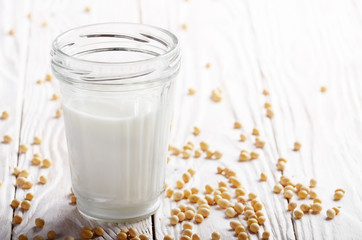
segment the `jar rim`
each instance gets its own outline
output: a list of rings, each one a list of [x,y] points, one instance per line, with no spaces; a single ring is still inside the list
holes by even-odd
[[[51,57],[52,69],[57,78],[61,80],[72,84],[93,85],[129,85],[161,82],[165,81],[178,72],[181,57],[180,53],[179,42],[176,36],[169,31],[155,26],[137,23],[113,22],[107,23],[100,23],[81,26],[65,31],[56,37],[52,44]],[[114,61],[88,59],[81,56],[88,51],[95,53],[105,51],[119,51],[144,53],[150,57],[123,61],[118,60]],[[87,41],[82,39],[94,39],[92,43],[101,44],[117,44],[113,46],[104,48],[95,45],[93,49],[84,51],[84,47],[89,47],[92,40]],[[126,42],[122,45],[125,40],[137,45],[130,47]],[[106,40],[108,37],[112,41]],[[97,38],[101,39],[98,43]]]
[[[138,63],[142,63],[147,62],[154,61],[165,58],[174,54],[178,49],[179,42],[177,38],[174,34],[169,31],[159,27],[147,24],[134,23],[126,22],[106,22],[104,23],[99,23],[79,26],[68,30],[58,35],[57,36],[52,43],[52,50],[56,53],[62,56],[76,61],[93,64],[108,65],[117,65],[119,64],[124,65]],[[125,62],[111,62],[97,61],[84,59],[77,57],[72,56],[64,52],[60,47],[59,39],[73,32],[92,27],[103,26],[108,26],[110,25],[118,25],[129,26],[142,27],[159,31],[164,33],[170,37],[172,41],[171,48],[164,53],[159,55],[152,58],[145,59]]]

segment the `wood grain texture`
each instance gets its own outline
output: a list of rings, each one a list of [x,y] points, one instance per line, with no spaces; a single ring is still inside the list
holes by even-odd
[[[300,2],[292,4],[286,1],[281,1],[282,8],[277,9],[271,4],[260,5],[250,2],[250,10],[254,24],[256,42],[258,43],[260,67],[265,77],[265,83],[271,92],[271,102],[276,108],[276,116],[273,120],[274,138],[279,155],[289,160],[284,174],[293,178],[298,182],[308,184],[311,177],[319,180],[316,190],[323,201],[323,215],[308,214],[302,221],[295,221],[295,231],[297,239],[358,239],[362,236],[358,226],[362,223],[361,208],[356,206],[361,200],[361,192],[354,183],[361,182],[361,165],[357,163],[355,154],[360,155],[360,150],[354,145],[361,142],[360,130],[361,110],[356,107],[361,105],[361,100],[356,97],[361,90],[360,75],[361,46],[357,43],[361,38],[360,24],[351,4],[337,1],[326,5],[323,1],[310,4]],[[325,209],[341,205],[341,214],[334,221],[325,221]],[[345,198],[340,202],[333,201],[334,189],[343,188],[347,191]],[[300,141],[303,145],[301,152],[292,152],[293,141]],[[324,85],[328,88],[326,93],[321,93],[319,88]],[[343,229],[349,229],[348,233],[343,233]]]
[[[206,182],[216,186],[223,178],[215,174],[217,164],[235,169],[247,189],[257,193],[264,205],[267,218],[265,229],[271,232],[271,239],[360,239],[361,208],[357,206],[361,199],[361,193],[355,183],[361,182],[358,145],[361,141],[360,131],[361,113],[361,98],[357,97],[361,89],[359,64],[361,60],[362,49],[357,43],[361,37],[360,22],[354,3],[338,2],[327,4],[324,0],[313,3],[282,1],[275,2],[255,1],[177,1],[154,5],[148,1],[143,1],[143,21],[150,24],[161,25],[177,33],[183,50],[183,63],[178,88],[171,144],[181,147],[188,141],[196,143],[203,140],[225,153],[222,160],[216,162],[202,159],[183,160],[179,157],[172,157],[168,169],[166,181],[172,188],[190,166],[199,171],[185,188],[197,187],[203,191]],[[308,186],[310,178],[318,179],[317,193],[323,202],[323,212],[318,215],[308,214],[301,220],[296,220],[286,211],[288,202],[283,196],[272,194],[272,188],[279,180],[281,173]],[[239,131],[231,129],[235,120],[243,122],[243,130],[249,137],[253,127],[258,127],[267,143],[260,159],[245,163],[237,162],[238,152],[242,149],[253,150],[252,143],[238,143]],[[204,222],[193,229],[207,240],[213,231],[219,231],[225,240],[236,236],[229,230],[224,213],[216,208]],[[178,240],[182,231],[181,225],[172,228],[169,223],[170,210],[180,204],[165,198],[161,209],[155,216],[156,235],[159,240],[166,234],[174,235]],[[220,86],[226,95],[220,104],[210,101],[211,90]],[[325,210],[340,205],[342,213],[332,221],[326,220]],[[263,106],[265,101],[272,102],[275,116],[272,120],[266,118]],[[333,201],[333,193],[336,188],[347,189],[346,197],[339,202]],[[276,162],[280,156],[289,159],[285,172],[276,171]],[[259,172],[266,172],[269,176],[268,183],[259,183]],[[193,126],[200,126],[202,133],[196,138],[191,134]],[[297,152],[292,151],[294,141],[302,142],[302,150]],[[187,90],[191,87],[197,90],[196,96],[187,96]],[[328,91],[323,95],[319,88],[327,85]],[[266,97],[261,94],[267,88],[272,94]],[[262,238],[260,234],[250,235],[251,239]],[[212,67],[205,70],[205,62],[210,62]],[[188,24],[186,32],[180,28],[182,24]],[[312,200],[301,201],[293,198],[298,204]],[[348,228],[348,233],[342,233]]]
[[[12,226],[13,211],[9,204],[14,197],[15,189],[15,179],[10,173],[10,169],[14,168],[17,164],[18,158],[19,135],[21,123],[23,96],[23,84],[25,76],[25,71],[27,60],[27,49],[29,25],[26,18],[26,15],[30,8],[30,2],[26,1],[19,1],[19,4],[22,4],[22,8],[18,9],[11,1],[1,1],[0,4],[0,82],[0,114],[4,111],[10,112],[10,117],[5,120],[0,120],[0,180],[2,184],[0,188],[0,235],[1,239],[10,239]],[[3,135],[8,135],[12,137],[13,141],[8,144],[3,142]],[[14,32],[14,35],[8,35],[11,28]]]

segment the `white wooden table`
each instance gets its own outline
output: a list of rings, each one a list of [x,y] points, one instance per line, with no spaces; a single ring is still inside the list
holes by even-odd
[[[216,186],[224,177],[215,173],[218,165],[235,169],[246,190],[256,193],[263,204],[267,221],[258,234],[250,234],[250,239],[260,239],[264,230],[270,231],[272,239],[362,239],[362,47],[362,1],[337,1],[243,0],[124,0],[84,1],[56,0],[52,1],[38,0],[1,0],[0,5],[0,112],[6,110],[11,114],[7,120],[0,120],[0,137],[8,133],[14,140],[9,144],[0,143],[0,239],[16,239],[21,234],[26,234],[31,240],[36,234],[45,237],[48,230],[56,230],[59,240],[70,234],[78,239],[83,225],[103,226],[106,232],[103,239],[115,239],[121,229],[133,226],[153,239],[162,239],[166,233],[180,239],[182,229],[180,224],[173,228],[169,223],[170,209],[180,205],[162,195],[162,206],[155,215],[141,222],[130,224],[104,224],[84,219],[70,202],[70,177],[64,131],[63,120],[54,117],[61,101],[51,101],[52,93],[58,93],[58,85],[55,80],[41,84],[35,82],[50,73],[50,45],[55,36],[69,28],[90,23],[119,21],[147,23],[169,29],[179,37],[183,53],[183,62],[177,89],[171,144],[181,147],[188,141],[194,142],[207,141],[212,148],[222,151],[224,155],[220,160],[187,159],[172,156],[168,165],[166,181],[171,188],[188,168],[193,167],[198,171],[185,188],[197,187],[203,190],[206,183]],[[282,195],[272,194],[272,188],[283,174],[307,185],[312,177],[318,180],[316,190],[323,201],[321,214],[307,214],[298,221],[286,210],[288,202]],[[224,239],[236,239],[222,210],[212,206],[211,214],[201,225],[194,224],[194,230],[204,239],[210,239],[211,232],[219,231]],[[31,191],[35,196],[29,211],[14,210],[9,206],[13,198],[23,199],[28,190],[15,187],[15,178],[12,174],[15,166],[28,169],[35,184]],[[254,127],[258,127],[266,144],[259,159],[247,162],[238,161],[240,150],[254,150],[251,132]],[[44,169],[31,164],[32,155],[38,152],[53,161],[52,168]],[[217,104],[210,99],[211,90],[219,87],[223,90],[223,100]],[[341,206],[341,213],[332,220],[326,220],[325,209]],[[336,188],[346,189],[345,197],[337,202],[332,199]],[[271,103],[275,116],[271,119],[267,118],[263,104],[267,101]],[[288,162],[283,172],[277,170],[276,164],[278,157],[285,157]],[[35,228],[34,218],[43,217],[47,223],[42,230]],[[20,144],[29,144],[30,148],[26,154],[18,154]],[[11,224],[14,214],[24,217],[21,225]],[[45,186],[37,183],[40,175],[48,175],[48,182]],[[302,147],[299,152],[292,151],[294,141],[302,142]],[[197,138],[191,134],[194,126],[199,126],[202,132]],[[269,177],[267,182],[259,182],[260,172],[266,172]],[[35,136],[42,136],[42,145],[31,145]],[[239,133],[245,133],[249,139],[245,142],[239,142]],[[243,129],[233,129],[234,121],[241,121]],[[196,95],[187,95],[187,88],[196,88]],[[262,90],[267,89],[271,94],[264,97]],[[321,94],[320,87],[326,85],[327,91]],[[300,203],[312,200],[299,200],[295,196],[293,200]],[[8,35],[9,29],[14,29],[14,35]],[[181,28],[182,24],[187,24],[187,30]],[[204,68],[209,61],[211,68]]]

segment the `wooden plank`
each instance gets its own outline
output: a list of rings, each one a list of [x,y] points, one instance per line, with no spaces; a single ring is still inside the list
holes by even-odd
[[[106,21],[111,22],[118,21],[139,22],[139,9],[136,1],[109,1],[105,2],[93,1],[55,1],[47,2],[36,0],[32,11],[33,17],[30,34],[29,55],[29,62],[27,66],[24,101],[24,112],[22,120],[21,143],[30,145],[28,153],[20,155],[19,162],[19,167],[30,171],[31,178],[35,183],[34,187],[30,190],[17,189],[15,197],[22,201],[26,192],[32,192],[35,196],[30,210],[24,212],[18,209],[14,213],[23,216],[23,222],[19,225],[15,226],[13,230],[13,239],[17,239],[20,234],[25,234],[31,239],[37,235],[45,237],[48,231],[55,230],[60,240],[69,235],[79,238],[82,227],[86,225],[94,226],[101,225],[105,230],[104,239],[115,239],[121,229],[133,227],[137,228],[139,232],[152,236],[152,227],[151,218],[132,224],[109,224],[92,221],[84,218],[78,213],[75,205],[70,204],[70,189],[71,185],[64,131],[63,120],[55,118],[55,114],[61,103],[59,100],[51,101],[52,93],[58,93],[58,84],[55,79],[50,82],[45,82],[41,84],[35,84],[38,79],[44,79],[46,74],[50,72],[50,48],[52,40],[60,33],[75,26]],[[31,164],[31,160],[34,153],[41,153],[44,157],[52,160],[53,164],[48,170]],[[43,229],[35,228],[35,219],[39,217],[43,218],[46,223]],[[32,145],[34,136],[40,136],[43,140],[42,145]],[[39,179],[42,174],[48,177],[48,183],[44,185],[38,184]],[[90,13],[85,12],[86,7],[90,7]],[[42,25],[47,21],[47,27]]]
[[[176,108],[171,143],[179,147],[191,140],[197,146],[200,141],[207,141],[214,150],[219,149],[224,153],[222,160],[212,161],[203,159],[194,159],[184,160],[179,157],[173,157],[168,165],[166,182],[172,187],[185,171],[190,167],[197,169],[197,173],[191,182],[187,184],[185,188],[198,187],[204,195],[204,184],[210,184],[216,187],[219,181],[225,181],[224,177],[215,174],[218,165],[234,169],[248,191],[257,193],[265,208],[265,213],[268,219],[264,228],[270,232],[273,239],[294,239],[294,233],[292,223],[288,213],[284,210],[287,204],[285,200],[280,201],[278,196],[271,194],[272,189],[281,174],[272,170],[275,164],[269,160],[277,158],[277,153],[272,144],[267,144],[259,160],[242,163],[237,160],[241,149],[254,150],[253,141],[251,135],[252,128],[258,125],[263,138],[272,138],[272,129],[268,119],[264,116],[262,91],[263,83],[257,59],[251,25],[246,6],[238,1],[227,2],[213,1],[195,1],[175,3],[176,7],[161,12],[171,13],[166,17],[156,17],[158,7],[150,8],[145,4],[142,9],[144,23],[152,23],[159,18],[168,19],[176,22],[164,24],[177,34],[180,40],[183,52],[183,64],[177,88],[175,110]],[[213,230],[221,233],[223,239],[229,239],[237,237],[229,227],[229,220],[218,207],[213,207],[210,215],[201,225],[195,225],[194,230],[204,239],[209,239]],[[155,216],[156,235],[159,240],[166,234],[174,235],[178,240],[181,235],[182,229],[180,224],[172,228],[169,223],[170,210],[187,200],[176,203],[165,197],[162,207]],[[211,90],[221,86],[225,96],[221,103],[215,103],[210,100]],[[270,175],[267,183],[259,183],[259,176],[262,171]],[[199,126],[202,132],[200,136],[195,137],[191,134],[193,126]],[[233,121],[241,121],[244,126],[242,130],[233,130]],[[245,143],[238,142],[240,133],[247,133],[249,140]],[[187,89],[191,87],[195,88],[197,92],[195,96],[187,96]],[[251,234],[249,238],[254,239],[260,238],[264,229],[262,227],[258,235]],[[180,27],[185,22],[189,28],[183,32]],[[207,62],[211,63],[211,69],[204,68]],[[240,215],[239,219],[245,226],[245,221]]]
[[[266,229],[270,231],[272,239],[360,239],[362,234],[358,227],[361,223],[361,208],[357,207],[361,198],[361,192],[356,189],[356,182],[361,182],[361,166],[357,160],[361,151],[358,147],[361,142],[359,120],[361,116],[361,99],[357,96],[361,89],[359,64],[362,52],[358,41],[361,37],[359,14],[354,5],[338,2],[327,5],[321,1],[313,3],[282,1],[278,3],[249,1],[240,2],[198,1],[175,1],[171,4],[142,1],[143,22],[168,28],[179,36],[183,52],[183,64],[177,88],[172,143],[180,147],[190,140],[195,143],[205,140],[224,152],[223,160],[214,162],[201,159],[184,160],[172,157],[168,169],[166,181],[172,188],[187,168],[193,167],[199,171],[186,188],[195,186],[201,189],[207,183],[217,184],[223,178],[214,173],[217,165],[235,168],[248,190],[257,192],[265,207],[267,218]],[[272,188],[279,180],[282,173],[308,186],[310,177],[319,180],[316,190],[323,201],[323,211],[321,215],[308,214],[301,220],[296,220],[286,211],[288,202],[282,195],[271,194]],[[240,148],[252,149],[251,143],[244,144],[236,143],[240,131],[230,130],[234,120],[240,120],[244,126],[243,131],[250,135],[253,126],[258,126],[267,143],[260,160],[239,164],[235,159]],[[159,240],[168,233],[179,239],[182,229],[180,225],[172,228],[169,224],[170,210],[180,204],[165,198],[162,206],[155,216],[156,235]],[[193,229],[204,238],[209,238],[212,231],[219,231],[224,239],[230,239],[233,235],[228,229],[223,213],[213,209],[211,215],[201,224]],[[221,86],[227,96],[222,103],[216,104],[209,100],[210,90]],[[332,221],[326,221],[325,210],[340,205],[342,213]],[[347,190],[346,198],[339,202],[333,201],[333,191],[340,187]],[[271,120],[265,117],[264,101],[271,102],[276,116]],[[284,172],[277,171],[276,162],[279,157],[286,157],[289,161]],[[258,175],[262,171],[269,175],[268,183],[258,183]],[[303,144],[301,153],[292,151],[294,141],[299,141]],[[195,125],[201,128],[202,134],[196,138],[190,133]],[[196,96],[185,96],[189,86],[197,89]],[[271,96],[264,97],[261,93],[264,88],[271,90]],[[320,94],[320,88],[323,84],[329,88],[326,94]],[[213,65],[208,71],[203,67],[208,60]],[[188,23],[187,31],[180,30],[180,25]],[[294,199],[299,204],[313,200],[302,201]],[[251,238],[259,237],[251,234]]]
[[[27,15],[31,5],[29,1],[20,1],[16,7],[11,1],[0,1],[0,47],[0,80],[0,114],[4,111],[9,111],[10,117],[6,120],[0,120],[0,136],[1,140],[0,147],[0,180],[3,184],[0,187],[0,235],[2,239],[10,239],[12,226],[13,210],[10,206],[10,202],[14,198],[15,190],[15,178],[12,174],[12,169],[17,165],[19,136],[21,122],[25,68],[27,60],[27,49],[29,25]],[[10,135],[13,141],[7,144],[3,142],[3,135]],[[14,35],[8,35],[11,28],[14,32]]]
[[[360,127],[357,120],[361,115],[361,99],[357,97],[361,89],[359,64],[362,54],[362,49],[358,41],[361,37],[360,24],[358,20],[361,16],[357,12],[352,2],[330,2],[326,4],[320,1],[314,3],[281,1],[279,7],[268,3],[263,5],[250,1],[250,7],[255,28],[256,39],[260,50],[260,64],[265,76],[265,81],[271,92],[269,101],[276,107],[273,121],[274,137],[277,144],[279,154],[289,160],[284,174],[293,178],[298,182],[308,185],[310,177],[319,181],[316,191],[323,202],[323,211],[321,215],[308,214],[301,220],[294,220],[296,237],[300,239],[358,239],[362,237],[360,229],[361,223],[361,208],[357,207],[361,200],[361,193],[357,188],[356,182],[361,182],[360,172],[362,167],[357,160],[361,153],[360,147],[361,138],[358,134]],[[333,221],[326,221],[326,209],[341,206],[341,213]],[[333,201],[334,190],[338,188],[346,188],[346,196],[340,201]],[[295,140],[303,144],[301,152],[290,151]],[[321,93],[319,88],[324,85],[328,88],[326,93]],[[313,200],[295,200],[299,204]]]

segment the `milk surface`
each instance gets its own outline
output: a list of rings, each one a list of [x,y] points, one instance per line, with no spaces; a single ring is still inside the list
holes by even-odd
[[[156,210],[159,204],[158,199],[164,187],[164,177],[166,164],[167,146],[169,130],[169,111],[165,111],[158,102],[160,98],[152,99],[141,100],[125,99],[117,101],[108,99],[86,100],[76,99],[63,103],[63,107],[73,187],[73,191],[77,197],[77,205],[80,211],[92,217],[117,220],[134,218]]]

